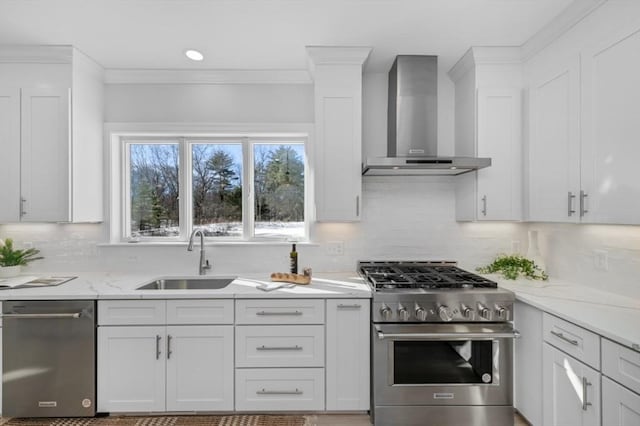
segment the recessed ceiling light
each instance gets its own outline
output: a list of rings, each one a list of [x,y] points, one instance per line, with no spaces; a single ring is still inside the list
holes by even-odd
[[[204,56],[200,51],[192,49],[189,49],[185,51],[185,55],[190,59],[194,61],[202,61],[204,58]]]

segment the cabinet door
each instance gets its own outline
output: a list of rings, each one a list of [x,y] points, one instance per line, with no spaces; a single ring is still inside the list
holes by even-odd
[[[0,182],[3,182],[0,192],[0,223],[20,221],[20,188],[19,184],[20,168],[20,94],[19,89],[6,89],[0,88]]]
[[[166,349],[167,363],[166,403],[167,411],[233,411],[234,404],[233,326],[167,326],[167,345]]]
[[[582,220],[593,223],[640,224],[640,181],[637,174],[637,160],[640,156],[640,145],[637,140],[640,111],[640,86],[638,78],[640,74],[640,28],[621,33],[599,46],[582,52],[582,169],[583,190],[588,194],[585,204],[587,212]]]
[[[579,79],[579,61],[576,57],[569,60],[547,60],[545,65],[540,65],[532,71],[532,80],[530,86],[530,123],[527,154],[528,154],[528,220],[533,221],[560,222],[579,222],[580,160],[579,105],[580,94]]]
[[[640,425],[640,395],[636,394],[607,378],[603,376],[602,381],[602,424],[606,426],[636,426]]]
[[[533,425],[542,425],[542,403],[543,387],[540,373],[542,369],[543,327],[543,313],[538,309],[521,302],[516,302],[514,308],[514,326],[521,333],[521,337],[515,340],[515,384],[514,407]]]
[[[99,412],[140,412],[165,411],[165,326],[129,326],[127,327],[98,327],[98,354],[97,367],[98,375],[97,380],[98,402],[97,408]]]
[[[368,299],[339,299],[337,300],[327,300],[326,333],[326,407],[327,411],[354,410],[366,410],[370,409],[369,398],[369,380],[370,376],[369,361],[369,353],[370,319]]]
[[[521,118],[521,89],[481,89],[477,92],[477,156],[482,157],[490,157],[492,161],[491,167],[477,171],[477,212],[476,216],[478,220],[522,220],[522,141]]]
[[[600,373],[585,365],[546,343],[543,350],[543,398],[544,426],[600,426]]]
[[[21,192],[23,200],[22,221],[33,222],[65,222],[71,220],[70,195],[71,182],[70,169],[70,96],[69,89],[22,89],[21,142]]]

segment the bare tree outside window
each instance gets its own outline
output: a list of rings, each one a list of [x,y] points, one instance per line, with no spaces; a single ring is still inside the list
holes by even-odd
[[[254,232],[257,237],[280,237],[301,238],[305,235],[304,213],[304,144],[254,144],[254,180],[255,200]]]
[[[219,237],[242,237],[242,146],[238,144],[192,144],[192,179],[193,221],[194,225],[204,230],[206,236]]]
[[[132,237],[149,236],[160,237],[179,236],[179,157],[177,144],[130,144],[130,219],[131,227],[130,232]]]

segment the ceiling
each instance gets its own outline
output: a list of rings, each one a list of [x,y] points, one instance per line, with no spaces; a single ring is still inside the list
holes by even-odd
[[[440,56],[440,66],[448,70],[471,45],[521,45],[570,4],[572,0],[0,0],[0,44],[72,44],[108,68],[213,69],[307,69],[305,45],[371,46],[373,50],[367,66],[367,72],[386,72],[396,54],[434,54]],[[186,48],[197,48],[205,54],[205,60],[199,64],[188,60],[183,53]]]

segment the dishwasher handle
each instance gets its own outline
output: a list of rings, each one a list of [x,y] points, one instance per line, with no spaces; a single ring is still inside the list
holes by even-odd
[[[53,319],[68,318],[77,319],[82,316],[82,312],[78,312],[74,313],[10,313],[1,315],[4,318],[29,319]]]

